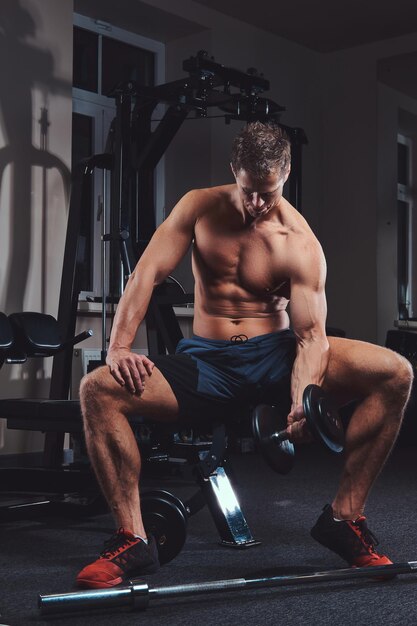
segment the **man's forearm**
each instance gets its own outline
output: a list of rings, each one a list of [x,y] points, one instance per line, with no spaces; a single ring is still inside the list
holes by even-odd
[[[297,343],[297,354],[293,366],[291,383],[292,409],[296,408],[302,404],[302,398],[305,387],[310,384],[322,385],[328,364],[329,356],[329,345],[326,337],[319,340],[314,340]]]
[[[138,328],[145,316],[154,287],[154,282],[153,277],[145,272],[141,273],[135,270],[130,277],[125,290],[120,300],[117,308],[109,343],[109,352],[120,349],[130,349],[135,338]]]

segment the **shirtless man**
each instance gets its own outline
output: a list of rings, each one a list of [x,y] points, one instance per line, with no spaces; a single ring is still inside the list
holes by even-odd
[[[138,480],[141,467],[140,453],[126,416],[138,414],[162,421],[226,415],[282,394],[282,381],[290,381],[292,405],[288,418],[288,430],[295,443],[306,436],[301,393],[309,383],[323,385],[342,405],[352,400],[359,401],[346,432],[345,463],[337,493],[331,505],[326,505],[311,532],[314,538],[355,566],[390,564],[391,560],[377,552],[363,513],[366,498],[396,439],[412,383],[412,368],[404,358],[382,347],[346,339],[326,337],[325,260],[319,243],[303,217],[283,198],[283,187],[290,173],[290,144],[277,125],[248,124],[234,141],[231,164],[236,183],[186,193],[154,235],[129,280],[117,309],[108,352],[107,365],[88,374],[81,383],[81,400],[86,440],[91,462],[119,529],[107,544],[99,559],[84,568],[77,577],[79,587],[110,587],[132,577],[156,571],[159,565],[154,539],[147,536],[141,520]],[[130,352],[137,329],[145,315],[153,289],[172,272],[192,243],[195,290],[194,338],[180,341],[176,355],[164,355],[152,359]],[[291,330],[286,308],[291,298]]]

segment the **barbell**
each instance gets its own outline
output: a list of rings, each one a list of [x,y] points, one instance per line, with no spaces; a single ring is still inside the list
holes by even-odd
[[[252,416],[252,428],[254,437],[265,460],[272,469],[281,474],[286,474],[292,469],[294,462],[294,446],[289,440],[290,435],[287,431],[287,414],[278,406],[261,404],[255,407]],[[345,439],[342,421],[331,399],[320,386],[311,384],[305,388],[302,401],[304,413],[309,430],[313,437],[327,449],[336,454],[343,452]]]
[[[379,566],[355,567],[309,573],[266,577],[228,579],[176,585],[161,587],[150,587],[145,581],[131,581],[127,586],[117,587],[110,589],[91,590],[61,594],[39,595],[38,605],[42,615],[62,614],[66,613],[121,608],[140,609],[145,610],[151,601],[163,599],[201,594],[210,594],[219,592],[238,591],[260,588],[269,588],[301,584],[369,578],[378,579],[391,578],[400,574],[417,574],[417,561]]]

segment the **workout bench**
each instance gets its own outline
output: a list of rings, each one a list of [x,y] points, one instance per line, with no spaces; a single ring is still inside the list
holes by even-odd
[[[142,493],[142,506],[145,525],[155,536],[158,543],[161,563],[168,562],[176,556],[184,545],[188,518],[199,511],[207,504],[211,513],[222,543],[234,547],[244,547],[257,544],[250,531],[230,482],[225,465],[227,438],[224,424],[213,425],[212,441],[171,442],[165,458],[181,459],[191,464],[199,487],[198,491],[185,503],[163,490]],[[44,514],[49,509],[62,511],[62,506],[74,506],[75,502],[82,503],[85,512],[94,513],[100,492],[94,476],[89,465],[78,463],[76,458],[74,463],[65,466],[61,463],[52,465],[45,460],[42,467],[14,467],[0,468],[2,492],[26,494],[17,501],[6,501],[0,508],[0,520],[8,519],[42,510]],[[29,358],[53,356],[90,336],[90,331],[86,331],[68,341],[61,340],[57,321],[50,315],[29,312],[12,314],[8,317],[0,313],[0,363],[23,363]],[[82,446],[82,422],[79,400],[31,399],[0,399],[0,417],[7,419],[7,428],[13,429],[48,432],[69,433]],[[146,422],[139,416],[130,420],[134,432],[139,430]],[[47,494],[40,499],[36,494]]]
[[[84,495],[96,489],[92,473],[75,469],[70,472],[67,467],[52,463],[44,457],[42,467],[0,467],[2,491],[11,494],[18,493],[26,495],[18,498],[12,497],[8,500],[3,499],[0,508],[0,519],[7,519],[21,513],[27,515],[34,512],[42,503],[44,512],[46,506],[63,502],[66,494],[77,492]],[[92,335],[91,331],[85,331],[70,340],[62,340],[57,320],[49,315],[38,313],[12,313],[8,318],[4,313],[0,313],[0,364],[23,364],[27,359],[53,356],[70,348]],[[66,400],[52,399],[0,399],[0,417],[5,418],[9,429],[14,429],[47,432],[70,432],[74,421],[81,422],[79,403]],[[36,494],[49,494],[41,498]]]
[[[227,472],[226,452],[228,439],[225,424],[213,423],[211,441],[198,441],[184,442],[171,440],[165,453],[165,460],[180,459],[186,461],[192,466],[199,489],[185,504],[172,494],[164,490],[156,490],[142,493],[142,509],[145,527],[156,537],[161,564],[170,561],[179,553],[185,543],[188,518],[199,511],[207,504],[223,545],[241,548],[257,545],[241,509]],[[40,509],[39,504],[53,508],[80,503],[88,514],[97,512],[97,503],[102,502],[98,485],[88,462],[79,463],[77,458],[68,466],[48,463],[48,457],[41,468],[0,468],[3,492],[40,493],[49,495],[40,500],[32,495],[17,503],[6,502],[0,509],[0,520]],[[0,313],[0,358],[2,363],[23,363],[29,358],[53,356],[73,346],[91,335],[91,331],[85,331],[71,339],[62,342],[57,321],[50,315],[29,312],[12,314],[8,318]],[[82,450],[82,422],[79,400],[33,399],[2,399],[0,403],[0,417],[6,418],[8,428],[15,429],[47,432],[70,433]],[[277,473],[286,474],[292,467],[294,450],[285,431],[277,432],[281,412],[281,428],[285,429],[286,411],[264,405],[253,412],[254,435],[267,462]],[[343,431],[339,420],[319,388],[311,386],[305,391],[305,410],[311,430],[319,441],[334,452],[343,451]],[[141,416],[129,419],[133,430],[137,434],[146,422]],[[158,328],[163,327],[163,315],[159,321]],[[137,436],[139,447],[142,440]]]

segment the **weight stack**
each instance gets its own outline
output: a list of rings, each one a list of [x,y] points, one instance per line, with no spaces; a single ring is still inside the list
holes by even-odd
[[[391,349],[405,357],[412,365],[415,377],[410,399],[405,414],[403,423],[399,437],[399,445],[417,445],[417,383],[416,379],[417,375],[417,332],[401,330],[391,330],[387,332],[386,343],[386,347]]]

